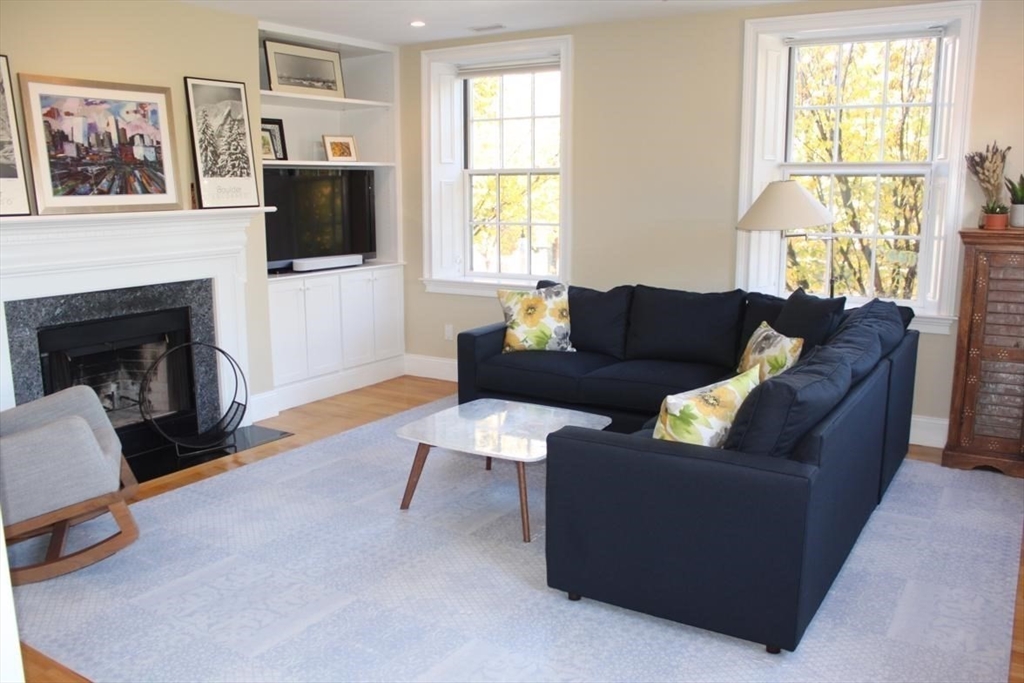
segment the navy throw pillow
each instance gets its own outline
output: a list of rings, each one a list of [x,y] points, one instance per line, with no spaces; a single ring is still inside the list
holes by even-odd
[[[754,332],[760,326],[761,322],[766,322],[774,328],[775,322],[786,302],[784,298],[757,292],[749,292],[746,296],[746,304],[741,335],[738,348],[738,353],[742,353]]]
[[[876,298],[861,306],[849,311],[836,334],[855,326],[863,326],[873,331],[879,338],[882,356],[888,355],[902,340],[906,332],[906,328],[904,324],[904,316],[896,304],[880,300]]]
[[[804,339],[802,357],[807,355],[811,349],[824,343],[838,327],[845,307],[845,297],[823,299],[806,293],[799,287],[786,301],[772,327],[781,334],[788,337],[799,337]]]
[[[626,347],[626,334],[633,289],[632,285],[622,285],[605,292],[589,288],[570,285],[568,291],[570,326],[570,342],[579,351],[600,353],[620,359],[625,359]],[[538,283],[537,288],[546,288],[559,283],[543,280]]]
[[[746,293],[739,289],[722,293],[700,293],[636,285],[633,295],[626,348],[626,358],[684,361],[734,367]],[[570,300],[570,317],[573,305]]]
[[[740,407],[723,447],[728,450],[773,457],[786,457],[792,454],[799,440],[840,402],[852,386],[850,363],[840,350],[827,347],[818,347],[794,367],[759,384],[748,396]]]

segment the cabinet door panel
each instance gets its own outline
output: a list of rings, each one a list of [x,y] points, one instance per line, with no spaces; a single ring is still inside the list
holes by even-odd
[[[342,351],[339,279],[335,276],[309,278],[306,282],[306,342],[308,354],[308,366],[309,376],[317,376],[340,370],[342,366]]]
[[[374,334],[375,358],[379,360],[401,355],[404,349],[403,281],[402,270],[398,268],[375,271],[374,284]]]
[[[305,295],[303,283],[300,279],[271,283],[268,291],[274,385],[278,386],[303,379],[307,376]]]
[[[342,341],[344,365],[347,368],[369,363],[374,360],[374,313],[372,272],[367,271],[342,274],[341,281]]]

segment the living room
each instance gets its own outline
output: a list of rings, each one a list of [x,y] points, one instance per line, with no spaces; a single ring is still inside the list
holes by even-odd
[[[392,113],[398,140],[394,162],[396,209],[391,260],[402,264],[402,353],[373,365],[360,380],[341,372],[332,392],[403,375],[439,380],[438,384],[411,382],[412,391],[423,391],[424,403],[455,392],[457,346],[453,334],[501,320],[493,285],[484,296],[449,293],[435,281],[426,210],[431,200],[426,149],[422,61],[425,52],[515,40],[571,37],[571,162],[564,167],[571,232],[566,234],[563,276],[573,283],[602,290],[631,283],[699,292],[723,292],[739,286],[754,291],[753,265],[740,266],[749,237],[734,228],[751,199],[740,189],[756,182],[740,160],[753,153],[744,137],[753,131],[745,99],[745,21],[906,6],[920,3],[823,0],[792,3],[676,3],[678,13],[595,23],[590,19],[518,31],[516,2],[507,3],[504,30],[441,40],[424,40],[407,17],[395,18],[404,36],[395,50],[397,72]],[[244,83],[251,121],[261,117],[260,20],[237,2],[239,14],[223,11],[233,3],[4,0],[0,5],[0,53],[9,59],[11,74],[37,74],[98,81],[171,87],[181,197],[189,197],[192,149],[184,127],[189,119],[182,78],[197,77]],[[1005,175],[1013,178],[1024,169],[1024,7],[1013,0],[984,0],[978,3],[976,53],[970,77],[964,152],[982,149],[994,140],[1008,150]],[[946,444],[954,376],[958,362],[956,310],[961,259],[955,243],[948,253],[946,271],[936,270],[933,279],[940,293],[932,310],[920,310],[912,329],[920,329],[910,442],[938,450]],[[246,226],[240,280],[245,314],[230,328],[239,338],[251,395],[249,420],[269,420],[297,405],[296,392],[277,387],[264,221],[260,214]],[[979,185],[961,169],[960,223],[967,225],[984,201]],[[325,436],[346,428],[339,416],[337,428],[318,433],[323,417],[314,410],[302,425],[279,428]],[[373,42],[376,38],[308,23],[297,27]],[[413,407],[387,389],[366,401]],[[315,440],[278,442],[282,450]],[[279,17],[268,17],[275,25],[291,25]],[[429,29],[429,3],[422,3]]]

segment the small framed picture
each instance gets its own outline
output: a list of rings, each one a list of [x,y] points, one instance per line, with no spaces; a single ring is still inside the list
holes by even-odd
[[[264,42],[267,61],[268,74],[271,90],[282,92],[343,98],[345,97],[339,53],[307,47],[269,41]]]
[[[13,84],[11,80],[8,59],[0,54],[0,216],[29,215],[30,211],[28,188],[14,105]]]
[[[323,138],[326,156],[328,161],[356,161],[357,157],[356,144],[353,136],[340,136],[324,135]]]
[[[245,84],[238,82],[190,77],[184,77],[195,161],[199,206],[203,208],[220,208],[258,206],[259,202]]]
[[[278,160],[287,160],[287,155],[283,122],[281,119],[262,118],[261,121],[261,137],[263,149],[263,159]],[[269,154],[266,146],[269,141]]]

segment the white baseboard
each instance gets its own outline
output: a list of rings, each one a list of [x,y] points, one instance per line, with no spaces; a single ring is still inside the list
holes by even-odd
[[[404,356],[392,358],[302,381],[278,387],[274,390],[277,410],[281,411],[366,386],[401,376],[404,370]]]
[[[911,420],[910,443],[923,446],[938,448],[945,448],[948,430],[948,419],[914,415]]]
[[[451,381],[457,381],[457,359],[411,354],[405,354],[405,374],[414,376]]]
[[[277,416],[279,412],[277,395],[275,390],[265,392],[251,395],[248,404],[245,417],[242,424],[249,425],[259,421]]]

